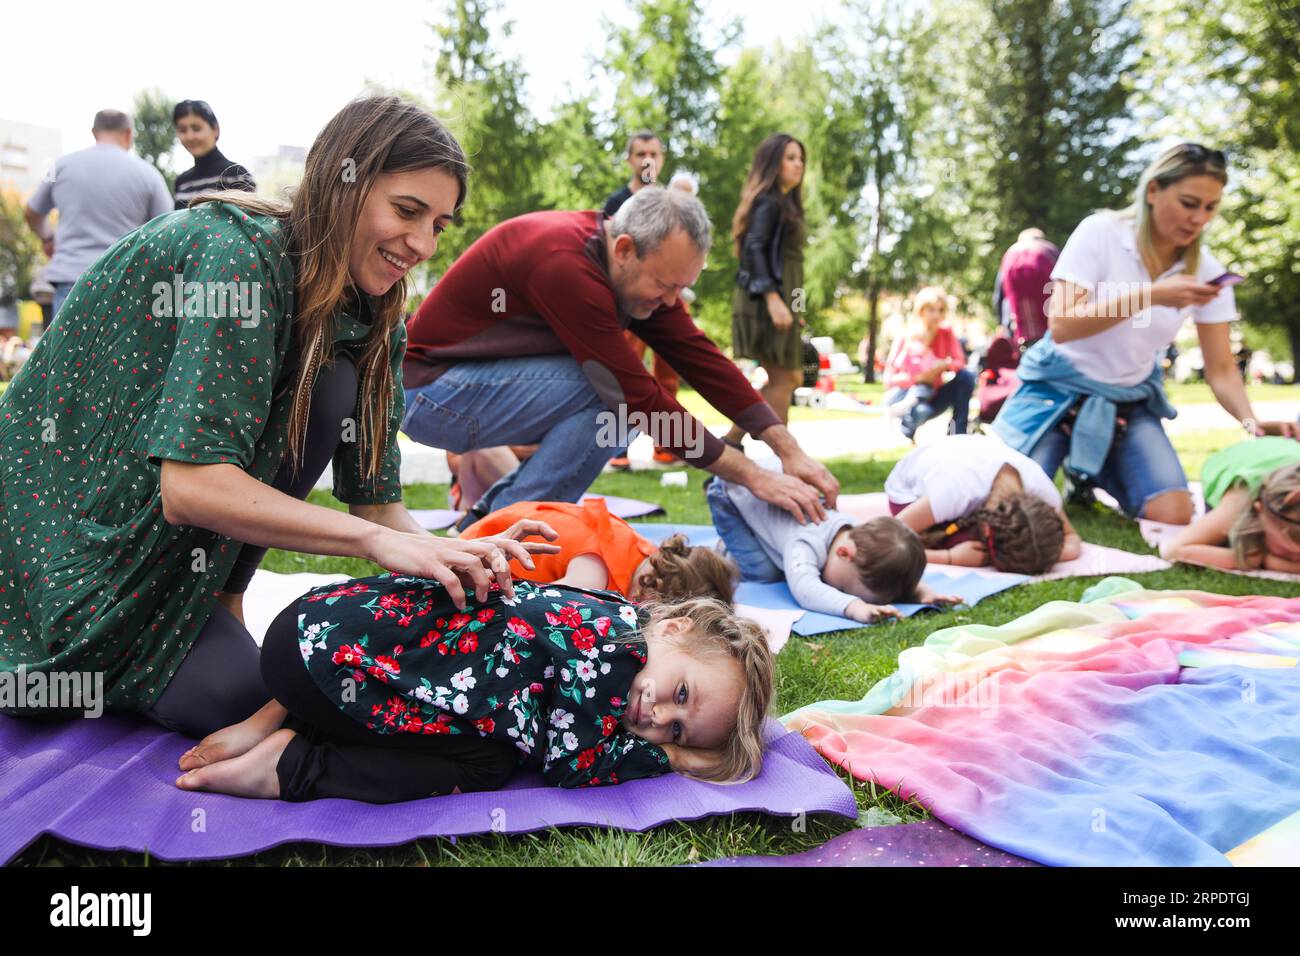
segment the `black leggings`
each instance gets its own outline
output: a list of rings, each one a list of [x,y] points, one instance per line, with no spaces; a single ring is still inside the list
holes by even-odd
[[[507,743],[470,734],[452,735],[377,734],[342,712],[317,685],[306,668],[299,648],[296,599],[279,614],[268,630],[261,649],[261,674],[270,694],[291,713],[284,725],[297,733],[276,764],[282,800],[299,801],[333,797],[382,804],[452,793],[500,789],[518,764],[516,749]]]
[[[258,646],[249,631],[219,602],[176,672],[146,716],[173,731],[198,738],[247,718],[271,698],[260,675]],[[340,442],[342,420],[356,414],[357,376],[354,364],[346,354],[339,354],[332,367],[321,366],[313,389],[301,467],[295,476],[287,454],[271,486],[300,500],[305,499],[330,462]],[[244,543],[223,589],[230,593],[244,593],[268,549]]]

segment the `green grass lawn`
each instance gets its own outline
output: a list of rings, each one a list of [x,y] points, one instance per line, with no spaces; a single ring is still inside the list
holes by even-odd
[[[803,830],[789,819],[747,814],[665,826],[641,834],[578,828],[514,837],[497,835],[449,840],[423,840],[393,849],[355,850],[303,844],[287,845],[236,862],[264,865],[386,865],[613,866],[678,864],[736,854],[798,853],[858,824],[850,820],[809,818]],[[777,660],[777,713],[785,713],[803,705],[827,698],[859,699],[874,682],[894,672],[899,651],[922,642],[934,630],[962,623],[1002,624],[1050,600],[1077,600],[1097,578],[1056,581],[1014,588],[984,600],[975,608],[920,614],[906,621],[804,639],[794,635]],[[709,523],[709,515],[701,487],[704,473],[691,471],[687,489],[660,487],[658,472],[606,474],[597,481],[594,491],[658,501],[668,513],[659,520],[680,523]],[[1295,585],[1182,567],[1134,577],[1151,588],[1193,588],[1229,593],[1293,594]],[[1100,507],[1070,509],[1070,519],[1086,541],[1149,553],[1133,523]],[[27,865],[129,865],[149,861],[138,854],[94,852],[44,837],[15,861]],[[925,809],[902,802],[896,795],[842,776],[855,792],[862,822],[874,823],[925,819]],[[365,561],[313,556],[272,550],[262,566],[277,572],[315,571],[367,575],[381,570]],[[846,493],[880,490],[896,458],[840,459],[829,463]],[[1191,478],[1196,478],[1206,453],[1237,439],[1235,430],[1175,438]],[[406,503],[411,508],[446,507],[446,486],[422,485],[408,488]],[[323,505],[341,507],[326,493],[314,492],[310,500]]]
[[[885,389],[879,382],[869,385],[863,382],[860,374],[840,376],[836,382],[837,390],[875,406],[882,406]],[[727,424],[725,416],[713,409],[699,393],[684,386],[678,393],[678,399],[684,407],[707,426]],[[1176,384],[1171,382],[1165,385],[1171,401],[1177,407],[1193,404],[1215,403],[1215,398],[1205,383]],[[796,406],[791,411],[791,423],[836,420],[863,420],[863,413]],[[1296,402],[1300,393],[1294,385],[1251,385],[1249,392],[1253,402]]]

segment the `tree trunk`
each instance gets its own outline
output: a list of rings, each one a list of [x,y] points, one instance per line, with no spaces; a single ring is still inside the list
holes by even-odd
[[[1291,351],[1291,359],[1293,367],[1292,384],[1300,383],[1300,316],[1296,316],[1288,325],[1288,334]]]
[[[877,346],[879,326],[878,315],[878,305],[880,293],[879,283],[871,282],[869,289],[868,345],[864,371],[864,381],[869,384],[875,383],[875,369],[874,364]]]

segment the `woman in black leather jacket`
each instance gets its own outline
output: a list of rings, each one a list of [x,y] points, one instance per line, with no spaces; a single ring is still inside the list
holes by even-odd
[[[794,389],[802,379],[801,314],[804,310],[803,269],[803,247],[806,235],[801,190],[807,155],[802,143],[788,134],[774,134],[763,141],[756,152],[731,226],[739,263],[733,300],[733,356],[752,358],[763,367],[769,377],[762,394],[785,423]],[[738,445],[744,433],[733,427],[726,440]]]

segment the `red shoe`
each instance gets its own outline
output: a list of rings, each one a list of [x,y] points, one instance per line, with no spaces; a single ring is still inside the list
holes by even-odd
[[[660,450],[656,450],[653,455],[653,461],[657,463],[666,464],[672,464],[678,461],[678,457],[670,452]]]
[[[630,462],[628,458],[624,456],[622,457],[617,457],[609,459],[609,465],[616,470],[625,471],[630,469]]]

